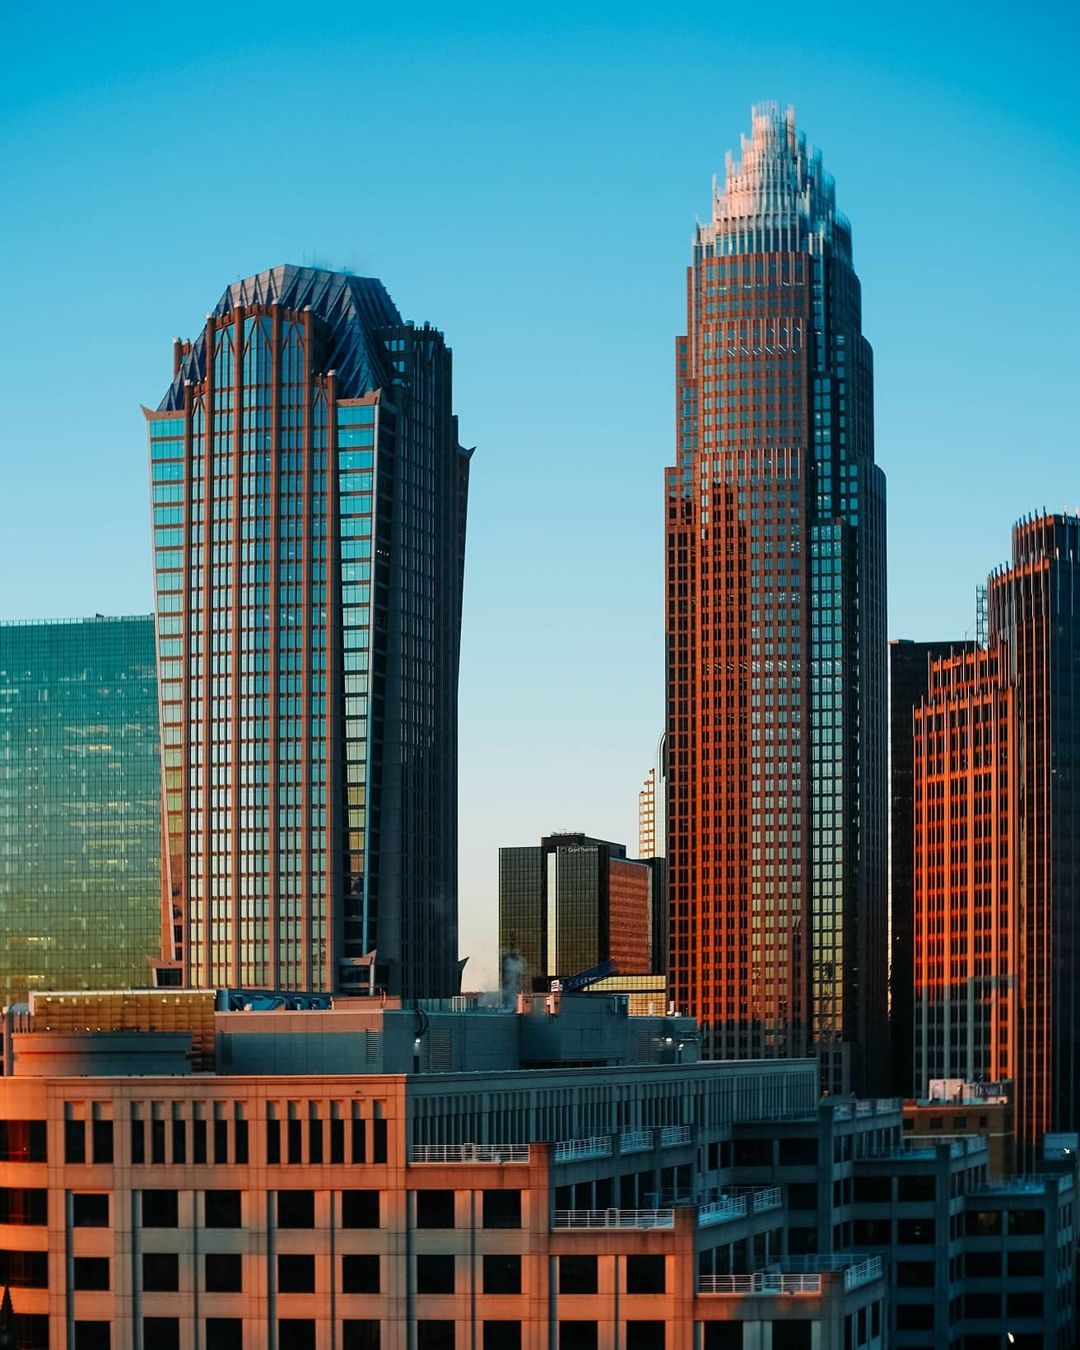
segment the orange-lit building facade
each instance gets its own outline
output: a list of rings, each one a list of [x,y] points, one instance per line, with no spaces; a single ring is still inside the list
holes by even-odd
[[[1080,689],[1080,518],[1061,514],[1024,518],[1013,530],[1012,562],[993,573],[987,584],[987,649],[932,664],[929,696],[915,714],[916,1091],[923,1092],[927,1078],[1014,1079],[1016,1129],[1021,1156],[1030,1158],[1045,1132],[1075,1132],[1080,1124]]]
[[[1016,828],[1017,814],[1014,691],[999,680],[998,653],[976,648],[929,662],[929,693],[914,715],[914,780],[915,1008],[915,1080],[923,1092],[930,1080],[1000,1081],[1015,1075],[1016,983],[1012,977],[1017,950]]]
[[[796,133],[793,114],[757,108],[739,162],[729,156],[724,191],[715,190],[712,220],[698,229],[688,280],[688,330],[677,342],[677,463],[666,475],[669,957],[674,1002],[701,1021],[707,1051],[718,1057],[817,1055],[825,1091],[875,1090],[887,1068],[885,479],[873,460],[872,353],[861,332],[859,282],[852,268],[850,226],[836,211],[833,183]]]

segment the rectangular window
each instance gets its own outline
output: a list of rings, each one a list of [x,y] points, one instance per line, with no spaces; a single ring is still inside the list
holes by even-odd
[[[593,1255],[570,1255],[559,1257],[559,1292],[563,1294],[596,1294],[598,1287],[598,1264],[597,1257]]]
[[[178,1228],[178,1193],[174,1190],[143,1190],[142,1195],[142,1226],[149,1228]]]
[[[277,1228],[314,1229],[314,1192],[309,1190],[277,1191]]]
[[[298,1293],[315,1293],[315,1255],[299,1254],[280,1254],[277,1261],[278,1291],[283,1294]]]
[[[559,1320],[559,1350],[598,1350],[598,1325],[596,1321],[582,1320]]]
[[[72,1265],[72,1286],[73,1290],[106,1291],[110,1288],[109,1273],[109,1259],[96,1257],[74,1257]]]
[[[44,1226],[47,1222],[47,1190],[43,1188],[0,1187],[0,1224]]]
[[[237,1190],[209,1190],[204,1193],[204,1224],[205,1228],[230,1229],[242,1227],[241,1210],[241,1192]]]
[[[46,1141],[46,1121],[0,1120],[0,1162],[47,1162]]]
[[[626,1259],[626,1293],[643,1294],[664,1293],[666,1289],[665,1278],[665,1258],[661,1255],[629,1255]]]
[[[521,1350],[521,1323],[516,1321],[496,1320],[485,1320],[483,1324],[483,1350]]]
[[[109,1195],[105,1193],[73,1193],[72,1198],[72,1227],[109,1227]]]
[[[417,1321],[417,1350],[456,1350],[456,1324],[452,1321],[422,1319]]]
[[[343,1293],[362,1294],[376,1294],[380,1292],[380,1259],[378,1255],[370,1254],[349,1254],[342,1257],[342,1289]]]
[[[703,1350],[743,1350],[743,1323],[734,1321],[706,1321],[704,1325]]]
[[[455,1259],[453,1255],[425,1254],[416,1256],[416,1289],[419,1294],[447,1294],[455,1292]]]
[[[380,1350],[380,1321],[371,1319],[345,1319],[342,1324],[342,1350]]]
[[[91,1128],[94,1164],[111,1164],[113,1160],[113,1124],[111,1120],[94,1120]]]
[[[487,1229],[519,1229],[521,1225],[521,1190],[484,1190],[483,1195],[483,1226]]]
[[[243,1321],[237,1318],[207,1318],[206,1323],[206,1331],[205,1350],[244,1350],[243,1333]]]
[[[342,1192],[342,1227],[355,1229],[378,1228],[380,1223],[380,1195],[378,1191],[370,1190],[352,1190]]]
[[[207,1253],[204,1258],[204,1286],[207,1293],[225,1293],[242,1292],[242,1255],[234,1253]]]
[[[626,1324],[626,1350],[665,1350],[665,1322],[661,1320],[628,1320]]]
[[[313,1319],[278,1319],[278,1350],[316,1350],[316,1342],[315,1323]]]
[[[143,1317],[143,1343],[147,1350],[180,1350],[180,1330],[179,1319],[174,1317]]]
[[[451,1190],[432,1190],[415,1191],[416,1203],[416,1228],[421,1229],[439,1228],[446,1229],[455,1228],[454,1198],[456,1193]]]
[[[110,1336],[110,1323],[105,1321],[75,1321],[74,1326],[74,1350],[110,1350],[111,1343]]]
[[[48,1252],[42,1251],[25,1252],[0,1250],[0,1287],[43,1289],[48,1288]]]
[[[483,1256],[483,1293],[488,1294],[517,1294],[521,1292],[521,1257],[517,1254],[492,1254]]]
[[[81,1164],[86,1162],[86,1134],[85,1121],[79,1120],[65,1120],[64,1125],[65,1153],[65,1164]]]
[[[814,1323],[809,1320],[787,1320],[773,1319],[771,1323],[773,1350],[812,1350]]]
[[[144,1253],[142,1259],[142,1289],[148,1292],[174,1292],[179,1290],[179,1278],[178,1255],[174,1253]]]

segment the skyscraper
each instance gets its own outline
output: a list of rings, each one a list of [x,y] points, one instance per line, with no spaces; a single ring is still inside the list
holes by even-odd
[[[836,210],[833,183],[796,131],[793,113],[759,106],[739,161],[728,155],[724,190],[714,187],[712,219],[698,227],[688,277],[687,332],[676,341],[677,463],[666,473],[668,809],[671,971],[675,1003],[703,1021],[707,1048],[719,1057],[818,1055],[824,1090],[875,1089],[887,1060],[885,483],[873,456],[872,353],[861,331],[860,286],[852,265],[850,225]]]
[[[0,1007],[36,991],[121,988],[151,982],[151,962],[160,951],[160,779],[153,622],[151,616],[0,624]]]
[[[970,656],[932,664],[930,693],[915,718],[917,1082],[947,1066],[951,1076],[1012,1076],[1016,1084],[1016,1123],[1019,1142],[1028,1162],[1045,1131],[1074,1132],[1080,1127],[1080,757],[1077,747],[1080,715],[1080,516],[1042,515],[1021,519],[1012,532],[1012,561],[988,578],[987,645]]]
[[[930,661],[973,649],[973,642],[924,642],[897,640],[890,643],[890,767],[890,1004],[889,1011],[893,1091],[908,1098],[915,1094],[913,1029],[914,1025],[914,755],[913,722],[915,710],[928,694]]]
[[[367,987],[371,977],[390,992],[413,996],[445,995],[457,989],[457,687],[469,453],[461,448],[451,407],[451,359],[440,332],[404,322],[380,281],[284,265],[229,286],[194,342],[176,342],[172,384],[149,422],[163,743],[167,897],[173,917],[171,961],[187,983],[325,990]]]

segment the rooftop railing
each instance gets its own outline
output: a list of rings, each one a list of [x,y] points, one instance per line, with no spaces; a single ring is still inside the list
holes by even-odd
[[[584,1159],[610,1157],[613,1153],[611,1136],[593,1136],[585,1138],[557,1142],[554,1146],[553,1157],[555,1162],[579,1161]]]
[[[692,1138],[691,1127],[687,1125],[673,1125],[660,1128],[660,1144],[661,1148],[691,1143]]]
[[[528,1144],[486,1144],[465,1143],[453,1144],[411,1145],[409,1149],[409,1163],[527,1163],[531,1155]]]
[[[775,1296],[797,1294],[820,1294],[822,1285],[821,1274],[788,1274],[761,1271],[750,1274],[722,1275],[704,1275],[699,1277],[698,1293],[741,1296],[750,1295]]]
[[[556,1209],[553,1213],[552,1228],[562,1230],[665,1229],[674,1228],[674,1208],[660,1209],[614,1209],[576,1210]]]

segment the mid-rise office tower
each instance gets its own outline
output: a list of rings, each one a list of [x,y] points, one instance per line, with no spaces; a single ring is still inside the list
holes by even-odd
[[[671,977],[676,1004],[701,1020],[709,1052],[722,1057],[818,1055],[825,1090],[874,1089],[887,1065],[886,696],[885,484],[873,456],[871,348],[861,333],[860,286],[852,265],[850,225],[836,210],[833,183],[796,131],[793,113],[758,107],[738,161],[728,156],[725,188],[715,190],[711,221],[698,227],[689,271],[687,333],[676,342],[677,464],[667,472],[668,843]]]
[[[576,833],[561,833],[542,838],[539,846],[509,847],[499,849],[499,931],[501,951],[513,961],[516,980],[524,991],[551,977],[568,978],[611,960],[619,974],[645,974],[651,971],[651,921],[653,897],[653,869],[649,862],[628,860],[625,846]]]
[[[440,332],[404,322],[380,281],[285,265],[229,286],[196,341],[176,343],[172,384],[149,423],[156,571],[166,850],[167,958],[187,983],[331,990],[370,985],[372,952],[375,984],[407,996],[445,995],[457,989],[457,686],[469,454],[460,447],[451,405],[451,358]]]
[[[1045,1131],[1075,1132],[1080,1126],[1080,764],[1076,749],[1080,705],[1080,516],[1047,515],[1023,519],[1013,530],[1012,560],[988,580],[987,646],[972,654],[931,664],[931,690],[915,719],[916,1091],[931,1077],[1013,1077],[1016,1084],[1016,1127],[1027,1160]]]
[[[44,990],[114,989],[149,983],[160,943],[160,775],[153,619],[147,616],[0,624],[0,1006]]]

